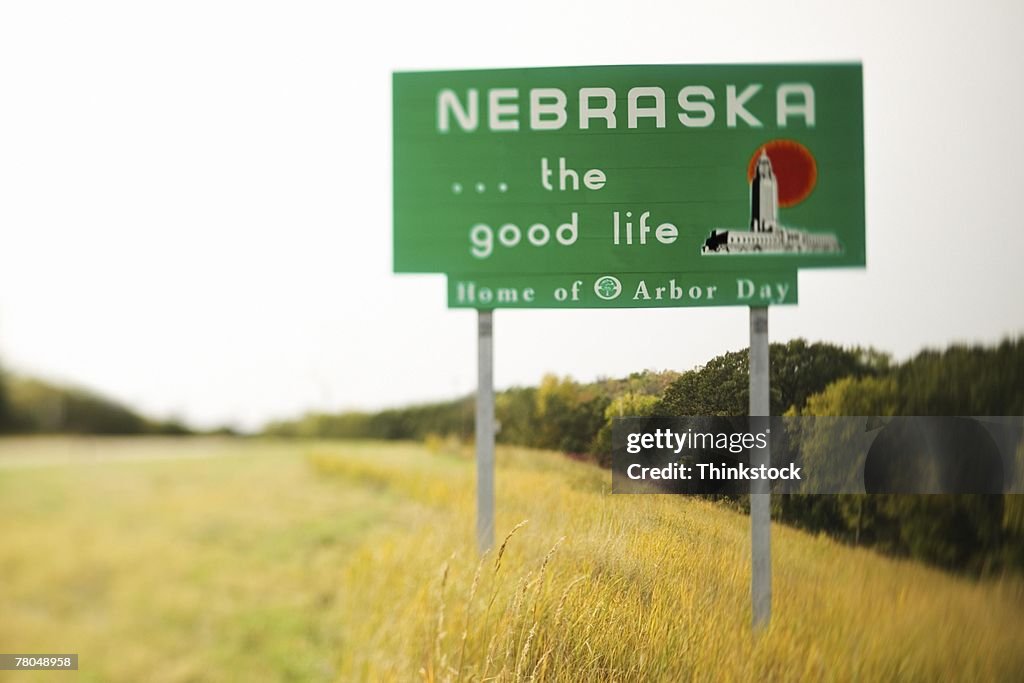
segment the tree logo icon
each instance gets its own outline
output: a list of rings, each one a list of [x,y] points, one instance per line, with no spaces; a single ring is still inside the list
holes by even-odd
[[[613,276],[608,275],[600,277],[595,283],[594,290],[599,298],[606,301],[615,299],[621,294],[622,288],[621,282]]]

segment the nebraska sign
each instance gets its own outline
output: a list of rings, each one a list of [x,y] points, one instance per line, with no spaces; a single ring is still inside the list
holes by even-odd
[[[792,271],[801,267],[863,266],[865,262],[862,96],[861,69],[857,64],[789,64],[785,65],[617,66],[408,73],[394,73],[394,267],[396,271],[472,274],[649,273],[729,273],[734,275]]]

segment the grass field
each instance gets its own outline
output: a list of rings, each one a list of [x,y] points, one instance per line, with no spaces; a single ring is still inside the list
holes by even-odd
[[[607,472],[548,453],[500,448],[497,487],[499,543],[515,528],[502,552],[478,560],[473,545],[473,466],[466,453],[410,444],[273,442],[224,440],[0,439],[0,652],[79,652],[79,673],[0,672],[0,680],[164,681],[469,680],[1024,680],[1024,585],[1017,579],[977,583],[779,527],[773,529],[775,614],[770,629],[755,639],[749,629],[749,531],[746,517],[699,500],[662,496],[610,496]]]

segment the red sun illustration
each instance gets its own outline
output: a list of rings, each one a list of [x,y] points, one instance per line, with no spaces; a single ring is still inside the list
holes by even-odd
[[[814,157],[806,147],[794,140],[776,139],[763,144],[753,153],[748,164],[747,175],[748,183],[753,179],[757,163],[763,149],[769,158],[778,184],[778,198],[780,207],[784,208],[798,204],[807,198],[813,190],[817,179],[817,166]]]

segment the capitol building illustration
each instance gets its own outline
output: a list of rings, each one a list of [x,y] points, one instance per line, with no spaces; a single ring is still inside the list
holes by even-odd
[[[769,158],[763,148],[750,187],[751,219],[749,231],[722,229],[713,229],[702,249],[702,254],[761,253],[838,253],[842,250],[836,236],[826,233],[811,233],[782,226],[778,219],[778,184]]]

